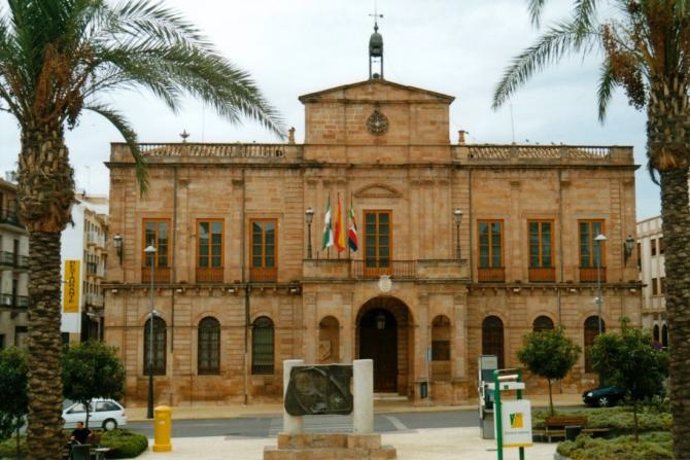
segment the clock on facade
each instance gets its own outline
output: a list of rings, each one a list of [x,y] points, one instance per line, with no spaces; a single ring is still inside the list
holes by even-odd
[[[378,135],[384,134],[387,131],[389,123],[387,117],[376,108],[367,120],[367,126],[368,130],[371,134]]]

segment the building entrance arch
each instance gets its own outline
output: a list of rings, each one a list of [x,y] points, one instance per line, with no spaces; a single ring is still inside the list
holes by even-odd
[[[389,297],[377,297],[364,304],[360,309],[357,319],[357,355],[359,359],[372,359],[374,370],[374,392],[393,392],[406,395],[410,372],[410,352],[413,342],[412,336],[411,319],[408,308],[402,301]]]

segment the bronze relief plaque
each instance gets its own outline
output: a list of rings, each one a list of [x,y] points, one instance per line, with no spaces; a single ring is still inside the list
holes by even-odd
[[[353,409],[353,397],[350,389],[353,375],[353,369],[351,365],[324,365],[322,366],[296,366],[291,369],[290,378],[285,398],[284,405],[287,413],[293,416],[324,414],[343,415],[351,413]]]

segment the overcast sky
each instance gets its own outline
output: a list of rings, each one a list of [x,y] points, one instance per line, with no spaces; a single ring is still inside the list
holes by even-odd
[[[377,0],[380,32],[384,40],[384,75],[387,80],[454,96],[456,100],[451,106],[449,133],[451,142],[456,143],[458,129],[467,130],[469,143],[522,143],[633,146],[638,170],[636,174],[637,217],[639,221],[660,214],[659,188],[651,182],[645,168],[645,116],[631,108],[621,90],[614,95],[605,125],[597,121],[596,88],[600,55],[584,59],[580,55],[555,65],[533,78],[506,106],[495,112],[490,109],[493,91],[510,59],[532,43],[538,32],[530,25],[525,0]],[[295,126],[297,142],[303,142],[304,113],[297,96],[368,79],[368,42],[373,25],[374,0],[164,0],[165,4],[180,11],[209,37],[223,55],[252,75],[268,100],[282,113],[288,127]],[[183,129],[191,134],[189,142],[277,142],[275,137],[250,120],[236,127],[215,116],[211,110],[189,99],[179,114],[173,114],[149,93],[110,94],[104,99],[125,113],[137,131],[141,142],[177,142]],[[96,115],[85,113],[78,127],[66,135],[79,189],[92,194],[108,194],[108,171],[103,164],[109,157],[110,143],[123,141],[116,131]],[[0,112],[0,172],[15,169],[19,142],[15,120]],[[568,15],[572,0],[552,0],[544,24]],[[5,9],[7,0],[0,0]]]

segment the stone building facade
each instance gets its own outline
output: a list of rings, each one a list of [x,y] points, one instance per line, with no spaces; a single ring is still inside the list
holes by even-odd
[[[600,323],[605,331],[619,328],[621,315],[641,324],[641,293],[635,260],[625,250],[624,239],[636,231],[633,148],[550,145],[475,145],[449,141],[449,96],[392,82],[375,75],[367,80],[302,96],[306,119],[305,143],[296,145],[292,132],[286,144],[141,144],[149,169],[149,190],[140,196],[129,152],[125,144],[112,144],[110,162],[110,231],[122,237],[122,259],[110,253],[107,270],[105,328],[106,342],[118,347],[127,369],[127,404],[143,404],[146,400],[148,362],[153,364],[156,403],[176,404],[212,401],[278,400],[282,394],[282,360],[300,358],[309,363],[349,362],[358,358],[374,358],[375,391],[452,404],[476,396],[476,362],[480,354],[496,354],[502,367],[519,366],[516,355],[525,332],[563,324],[568,335],[584,348],[593,342]],[[357,251],[321,247],[327,204],[336,223],[340,208],[345,232],[352,225],[351,208],[357,225]],[[584,355],[562,386],[573,392],[596,382]],[[544,385],[532,378],[530,386]]]
[[[17,189],[16,182],[12,173],[7,173],[7,180],[0,179],[0,348],[11,346],[26,347],[26,340],[28,335],[27,324],[27,308],[29,304],[28,289],[29,242],[28,233],[19,218],[16,197]]]

